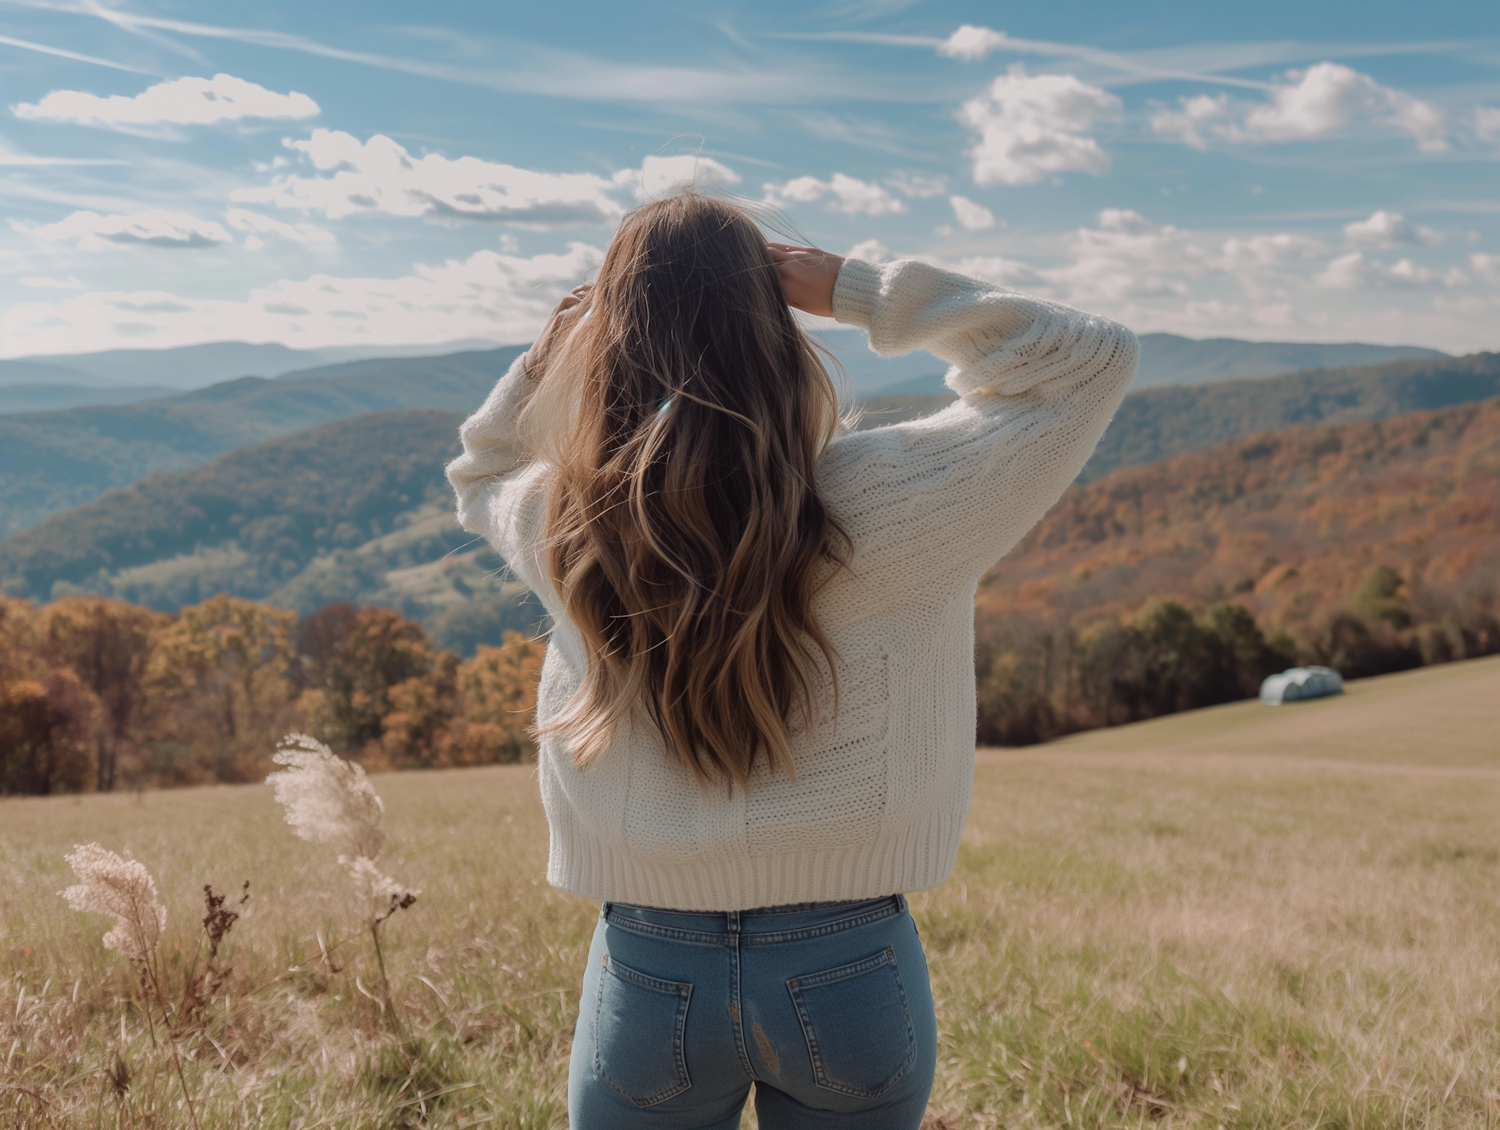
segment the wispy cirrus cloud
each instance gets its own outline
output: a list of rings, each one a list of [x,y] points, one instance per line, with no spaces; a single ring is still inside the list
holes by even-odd
[[[24,120],[70,123],[129,131],[153,126],[202,125],[253,118],[298,120],[316,116],[321,110],[313,98],[295,91],[281,94],[244,79],[220,72],[211,78],[186,77],[157,84],[134,96],[115,95],[103,97],[79,90],[56,90],[34,103],[20,103],[12,109],[16,117]]]
[[[0,35],[0,45],[77,62],[81,62],[130,73],[157,76],[158,72],[103,58],[18,38]]]

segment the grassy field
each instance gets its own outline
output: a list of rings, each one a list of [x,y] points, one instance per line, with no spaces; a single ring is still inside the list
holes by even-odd
[[[954,877],[912,900],[933,973],[943,1044],[929,1127],[1500,1127],[1500,657],[1357,682],[1343,698],[1279,708],[1240,703],[1019,751],[981,751],[969,828]],[[529,767],[374,777],[388,805],[386,870],[423,890],[418,903],[389,921],[385,950],[405,1042],[382,1014],[374,954],[328,850],[294,839],[264,786],[0,802],[0,1126],[181,1128],[191,1123],[165,1043],[153,1049],[127,962],[99,944],[107,920],[70,911],[56,893],[73,881],[62,853],[92,839],[148,865],[169,908],[164,964],[173,985],[193,960],[205,882],[224,892],[250,879],[252,897],[226,944],[234,972],[177,1046],[204,1127],[565,1126],[565,1065],[593,905],[544,886],[545,828]]]

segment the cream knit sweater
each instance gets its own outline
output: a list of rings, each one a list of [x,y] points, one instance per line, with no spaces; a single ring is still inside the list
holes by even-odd
[[[970,797],[975,729],[973,602],[978,581],[1048,509],[1084,466],[1133,376],[1138,348],[1132,333],[1113,322],[911,260],[878,265],[850,258],[838,273],[834,317],[867,330],[876,353],[897,354],[924,346],[952,365],[946,382],[962,399],[927,418],[839,436],[818,465],[818,489],[852,541],[851,563],[823,588],[815,610],[840,657],[840,709],[835,719],[829,692],[817,717],[794,741],[795,779],[763,769],[749,789],[701,786],[645,726],[620,728],[612,747],[581,773],[555,735],[541,741],[539,775],[550,831],[549,882],[590,898],[681,909],[723,910],[884,896],[938,885],[953,867]],[[487,538],[544,603],[556,622],[542,674],[538,710],[544,721],[573,695],[587,664],[581,638],[563,614],[542,553],[547,467],[529,458],[515,420],[532,387],[517,362],[461,430],[464,453],[447,467],[463,527]]]

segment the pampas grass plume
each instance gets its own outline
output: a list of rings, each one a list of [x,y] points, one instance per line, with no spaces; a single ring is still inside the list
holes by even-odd
[[[283,737],[272,760],[287,768],[269,775],[266,782],[274,787],[276,800],[284,806],[286,820],[304,840],[335,844],[341,858],[374,860],[385,840],[380,825],[385,806],[360,766],[337,756],[325,745],[306,734],[294,733]]]
[[[116,919],[115,925],[103,938],[104,946],[118,950],[133,960],[148,961],[165,927],[166,909],[159,901],[155,882],[145,866],[138,861],[125,859],[95,843],[75,846],[74,852],[64,856],[81,882],[60,892],[73,910],[108,914]]]

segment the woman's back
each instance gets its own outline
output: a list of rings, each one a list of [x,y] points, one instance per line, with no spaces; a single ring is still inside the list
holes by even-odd
[[[816,464],[817,490],[831,519],[849,540],[842,563],[827,562],[811,605],[835,662],[819,669],[808,702],[788,724],[790,772],[770,758],[756,760],[745,783],[702,777],[639,715],[622,718],[606,748],[581,769],[559,733],[543,733],[539,772],[552,835],[548,881],[587,897],[670,908],[724,911],[784,904],[870,898],[937,885],[951,871],[967,809],[974,747],[973,596],[979,578],[1026,532],[1081,470],[1134,374],[1134,336],[1116,324],[912,261],[879,266],[849,259],[838,272],[832,311],[841,321],[868,329],[875,350],[894,354],[924,346],[953,365],[947,381],[962,399],[934,417],[834,438]],[[588,678],[590,653],[554,584],[548,549],[550,465],[533,459],[516,421],[532,390],[519,362],[464,429],[465,454],[450,466],[464,527],[486,536],[546,605],[556,624],[538,698],[539,723],[563,713]]]

